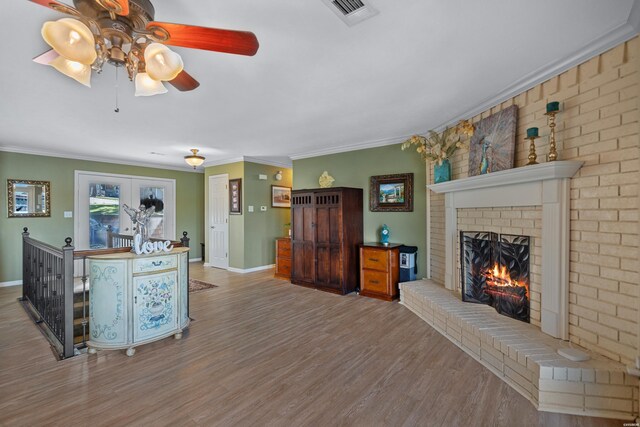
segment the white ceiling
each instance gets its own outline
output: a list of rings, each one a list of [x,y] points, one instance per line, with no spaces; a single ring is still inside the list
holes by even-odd
[[[26,0],[3,0],[3,24],[0,31],[0,150],[46,154],[187,169],[182,157],[198,147],[211,165],[246,156],[279,163],[305,156],[394,143],[411,134],[435,128],[473,114],[583,59],[624,39],[637,31],[637,7],[632,0],[465,0],[369,0],[380,14],[355,26],[348,27],[320,0],[293,1],[289,0],[155,0],[156,20],[252,31],[261,43],[257,56],[247,57],[175,47],[183,58],[186,70],[202,83],[196,91],[183,93],[170,86],[168,94],[146,98],[135,98],[133,85],[120,70],[119,113],[115,114],[115,68],[107,65],[102,75],[93,75],[91,90],[31,59],[49,48],[39,35],[42,22],[63,16]]]

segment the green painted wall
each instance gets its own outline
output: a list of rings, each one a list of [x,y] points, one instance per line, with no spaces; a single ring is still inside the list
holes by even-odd
[[[244,269],[244,215],[229,215],[229,266],[235,268]],[[214,175],[227,174],[229,179],[235,179],[239,178],[243,179],[242,186],[242,201],[243,209],[247,208],[244,196],[245,191],[244,168],[244,162],[235,162],[235,163],[206,167],[205,172],[204,193],[205,225],[207,222],[206,214],[207,215],[209,203],[209,177]],[[208,263],[208,253],[207,249],[209,236],[205,231],[204,243],[205,241],[205,255],[204,260]]]
[[[383,224],[387,224],[391,231],[391,241],[418,247],[418,277],[423,277],[425,273],[426,243],[426,165],[414,151],[402,151],[399,145],[381,147],[297,160],[293,161],[293,189],[319,188],[318,179],[325,169],[335,178],[334,187],[349,187],[362,188],[364,197],[364,240],[368,242],[380,240],[378,232]],[[369,180],[370,176],[414,172],[414,211],[394,213],[370,212],[369,207]]]
[[[290,208],[272,208],[271,203],[271,185],[292,187],[292,170],[285,168],[266,165],[249,162],[245,162],[244,180],[245,186],[244,201],[245,227],[245,247],[244,268],[248,269],[275,263],[275,238],[285,236],[284,224],[290,223]],[[275,176],[278,171],[282,171],[283,177],[281,181],[276,181]],[[261,174],[267,175],[267,180],[259,180],[257,176]],[[248,212],[247,208],[250,204],[254,206],[254,212]],[[268,211],[261,211],[260,206],[266,206]]]
[[[56,246],[63,246],[66,236],[73,237],[73,218],[63,218],[63,211],[74,211],[74,174],[75,170],[174,179],[176,180],[176,234],[181,237],[183,231],[187,231],[191,239],[191,258],[201,257],[199,242],[203,241],[203,217],[204,207],[202,198],[203,186],[203,174],[197,173],[106,163],[13,153],[0,152],[0,180],[3,184],[0,193],[0,282],[21,280],[21,232],[23,227],[28,227],[32,237]],[[46,180],[51,182],[51,218],[8,218],[6,179]]]
[[[243,161],[228,164],[208,167],[205,170],[205,209],[208,209],[209,190],[208,179],[211,175],[228,174],[229,179],[242,178],[242,201],[243,215],[229,215],[229,266],[238,269],[248,269],[273,264],[275,260],[275,238],[285,236],[284,224],[290,223],[290,209],[271,208],[271,185],[292,186],[292,170],[285,168]],[[283,177],[281,181],[275,181],[275,175],[278,171],[282,171]],[[267,175],[267,180],[259,180],[259,174]],[[254,206],[254,212],[247,211],[249,206]],[[260,206],[266,206],[268,211],[261,211]],[[205,239],[208,243],[208,235]]]

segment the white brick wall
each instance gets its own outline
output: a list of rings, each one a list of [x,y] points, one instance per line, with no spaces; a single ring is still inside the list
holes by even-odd
[[[519,106],[515,156],[515,167],[526,165],[529,145],[523,137],[528,127],[538,126],[542,137],[536,141],[538,160],[543,162],[548,151],[548,128],[545,107],[548,101],[561,101],[561,110],[556,119],[556,133],[560,160],[580,160],[586,163],[571,182],[570,313],[570,340],[617,361],[631,362],[639,352],[637,348],[639,282],[638,251],[639,168],[638,91],[640,84],[639,60],[640,38],[635,38],[608,51],[474,117],[474,123],[513,104]],[[444,284],[444,196],[431,192],[431,271],[433,280]],[[468,153],[457,153],[452,160],[452,179],[467,177]],[[495,226],[521,228],[512,222],[498,221]],[[498,218],[480,218],[482,226]],[[522,229],[530,223],[521,223]]]

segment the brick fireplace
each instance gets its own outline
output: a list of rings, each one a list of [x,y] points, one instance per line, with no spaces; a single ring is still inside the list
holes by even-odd
[[[542,331],[556,338],[568,340],[568,286],[569,264],[569,180],[583,164],[578,161],[559,161],[518,168],[428,186],[431,191],[445,194],[445,288],[452,290],[460,289],[459,256],[459,225],[458,211],[464,209],[494,209],[499,208],[512,209],[520,207],[536,208],[541,207],[542,215],[540,270],[539,296],[540,318],[539,325]],[[500,229],[490,231],[501,233]]]

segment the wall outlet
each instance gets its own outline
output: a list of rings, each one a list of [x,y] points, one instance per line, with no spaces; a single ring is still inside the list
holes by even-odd
[[[254,212],[254,206],[248,206],[248,212]]]
[[[265,211],[267,211],[267,206],[262,206],[261,205],[260,210],[264,212]]]
[[[64,218],[72,218],[73,216],[73,212],[71,211],[64,211],[64,215],[63,213]]]

